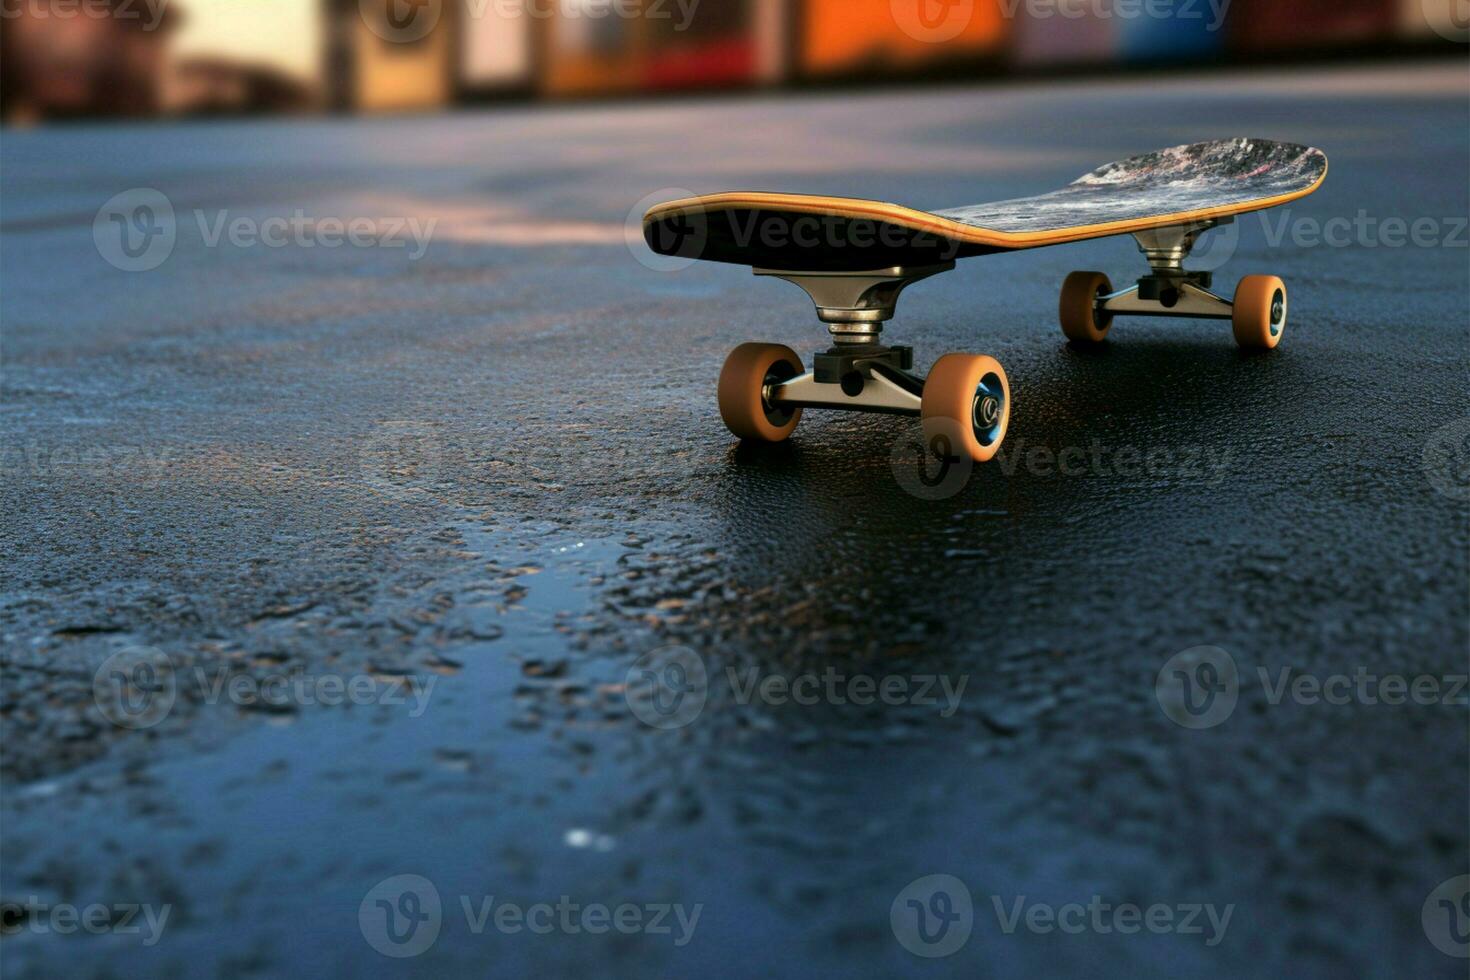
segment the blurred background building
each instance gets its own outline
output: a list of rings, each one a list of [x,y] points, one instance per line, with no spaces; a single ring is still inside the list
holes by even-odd
[[[91,5],[88,15],[59,16],[65,8],[42,3],[16,4],[6,0],[0,27],[0,102],[6,119],[19,121],[87,115],[148,115],[161,111],[170,37],[179,25],[179,15],[158,0],[109,0]],[[126,16],[130,4],[134,16]]]
[[[314,111],[417,111],[485,100],[614,96],[760,87],[887,83],[908,79],[944,79],[1127,70],[1151,66],[1277,63],[1293,59],[1465,50],[1470,0],[1146,0],[1114,0],[3,0],[0,39],[4,118],[12,122],[71,117]]]

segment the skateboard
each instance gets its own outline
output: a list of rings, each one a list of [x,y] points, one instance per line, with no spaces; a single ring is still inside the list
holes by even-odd
[[[1241,214],[1281,205],[1313,193],[1325,179],[1328,163],[1322,150],[1299,145],[1240,138],[1173,147],[1107,164],[1056,190],[1035,196],[930,212],[872,200],[757,192],[722,193],[672,201],[651,208],[643,218],[644,239],[657,254],[752,266],[755,275],[781,278],[805,289],[831,336],[831,347],[815,356],[810,371],[786,344],[743,343],[728,356],[718,382],[719,411],[731,432],[745,441],[779,442],[789,437],[807,407],[921,416],[927,441],[941,437],[979,463],[993,458],[1005,437],[1012,405],[1009,381],[999,362],[986,355],[946,353],[923,378],[913,372],[912,348],[880,343],[883,324],[894,316],[899,293],[914,283],[954,268],[959,259],[1126,234],[1134,236],[1150,272],[1119,291],[1103,272],[1072,272],[1061,286],[1058,320],[1068,341],[1081,345],[1103,343],[1117,315],[1170,316],[1230,320],[1236,343],[1247,349],[1275,349],[1287,323],[1287,289],[1276,275],[1246,275],[1229,301],[1211,291],[1212,273],[1186,270],[1185,263],[1199,236]]]

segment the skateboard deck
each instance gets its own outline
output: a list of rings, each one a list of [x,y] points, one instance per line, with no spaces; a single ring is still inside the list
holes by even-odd
[[[1223,218],[1280,205],[1313,193],[1325,179],[1328,163],[1323,151],[1303,145],[1239,138],[1178,146],[1120,160],[1095,169],[1062,188],[1034,196],[930,212],[875,200],[760,192],[729,192],[676,200],[651,208],[644,217],[644,234],[650,248],[662,254],[773,268],[813,270],[853,270],[928,264],[976,255],[1039,247]]]

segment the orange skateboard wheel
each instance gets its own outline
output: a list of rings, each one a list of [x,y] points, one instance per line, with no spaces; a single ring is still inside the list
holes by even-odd
[[[1233,301],[1232,326],[1235,339],[1239,346],[1246,349],[1273,349],[1279,344],[1286,323],[1287,307],[1287,291],[1283,280],[1275,276],[1251,275],[1243,278],[1238,285]]]
[[[789,346],[766,343],[745,343],[735,348],[726,359],[718,383],[718,404],[721,415],[729,430],[740,439],[763,442],[781,442],[789,437],[801,417],[801,408],[782,409],[769,405],[765,399],[765,385],[794,378],[804,372],[801,359]]]
[[[1093,271],[1079,271],[1070,273],[1066,278],[1061,291],[1059,307],[1059,321],[1064,333],[1069,340],[1084,343],[1100,343],[1105,339],[1113,318],[1111,314],[1104,313],[1099,318],[1095,305],[1097,298],[1113,291],[1110,281],[1104,273]]]
[[[925,381],[921,399],[921,413],[925,442],[930,443],[937,439],[947,439],[955,450],[966,452],[975,462],[986,462],[996,454],[1004,438],[1009,421],[1010,401],[1008,380],[1004,370],[994,358],[983,355],[951,353],[938,358]]]

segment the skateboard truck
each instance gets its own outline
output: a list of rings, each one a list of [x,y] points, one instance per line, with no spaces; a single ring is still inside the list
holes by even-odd
[[[1210,291],[1213,279],[1211,272],[1188,272],[1182,267],[1199,236],[1211,228],[1234,222],[1233,216],[1145,230],[1132,234],[1151,269],[1151,275],[1140,278],[1134,286],[1098,297],[1095,310],[1101,315],[1183,316],[1214,319],[1232,319],[1234,304]]]
[[[920,414],[923,379],[912,373],[912,347],[883,345],[878,342],[884,323],[895,315],[898,296],[910,284],[954,268],[954,261],[931,265],[858,271],[810,272],[753,268],[754,275],[781,278],[802,288],[814,302],[819,319],[827,324],[834,346],[814,357],[811,371],[766,387],[765,396],[769,404],[793,407],[815,407],[916,415]]]
[[[833,346],[814,356],[812,370],[805,370],[799,354],[784,345],[753,343],[740,345],[730,355],[720,376],[719,395],[721,414],[732,431],[743,438],[768,442],[782,442],[794,428],[804,408],[818,408],[922,416],[925,437],[946,456],[959,451],[982,463],[996,454],[1009,421],[1009,389],[1004,370],[992,357],[949,353],[937,359],[927,379],[914,374],[912,347],[880,344],[882,324],[894,316],[898,295],[910,284],[954,268],[954,261],[920,266],[898,266],[862,271],[809,271],[754,268],[755,275],[777,277],[800,286],[813,301],[819,317],[828,327]]]
[[[828,324],[835,345],[876,344],[883,323],[894,316],[898,296],[906,286],[956,267],[952,260],[944,263],[915,267],[892,267],[868,271],[810,272],[776,270],[759,268],[752,269],[755,275],[781,278],[802,288],[814,302],[820,320]]]
[[[1190,317],[1231,321],[1236,341],[1244,349],[1271,349],[1279,343],[1287,318],[1287,286],[1277,276],[1247,275],[1240,280],[1233,299],[1226,299],[1210,291],[1212,273],[1187,271],[1183,265],[1199,236],[1207,230],[1234,221],[1230,215],[1153,228],[1132,233],[1151,270],[1134,285],[1114,292],[1108,277],[1100,272],[1073,272],[1063,284],[1059,310],[1061,325],[1069,340],[1087,344],[1104,341],[1116,314],[1164,317]]]

